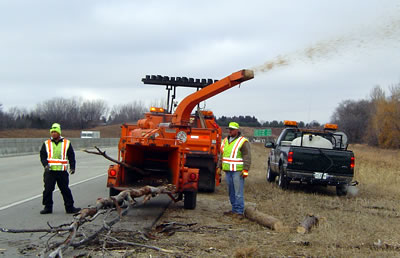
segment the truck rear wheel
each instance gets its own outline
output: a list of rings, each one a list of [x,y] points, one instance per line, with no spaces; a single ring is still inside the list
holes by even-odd
[[[195,209],[197,200],[197,192],[193,191],[188,191],[184,192],[184,208],[187,209]]]
[[[283,166],[280,166],[280,172],[278,182],[278,186],[282,189],[287,189],[288,187],[289,182],[284,172]]]
[[[343,185],[337,185],[336,188],[336,192],[337,196],[343,196],[347,195],[347,186],[342,184]]]
[[[276,177],[275,173],[272,172],[269,164],[268,166],[266,178],[267,181],[270,182],[274,182],[276,178]]]

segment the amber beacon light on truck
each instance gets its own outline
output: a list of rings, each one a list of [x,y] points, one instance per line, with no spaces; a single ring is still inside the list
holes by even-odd
[[[328,123],[324,125],[324,129],[327,130],[331,130],[336,131],[338,129],[338,125],[336,124],[330,124]]]
[[[296,121],[284,120],[284,125],[288,127],[297,127],[298,126]]]
[[[150,112],[157,113],[164,113],[165,111],[165,109],[164,108],[156,107],[151,107],[150,110]]]

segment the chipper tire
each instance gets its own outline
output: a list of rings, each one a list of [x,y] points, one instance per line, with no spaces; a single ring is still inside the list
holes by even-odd
[[[186,166],[193,168],[198,168],[199,170],[199,174],[198,191],[201,192],[206,192],[211,193],[215,191],[215,186],[216,182],[215,178],[216,168],[216,164],[212,158],[208,157],[207,157],[188,156],[188,157],[186,161]]]
[[[197,196],[197,192],[193,191],[187,191],[185,192],[184,193],[184,208],[187,209],[194,209],[196,208]]]
[[[115,196],[119,194],[121,191],[114,189],[116,188],[110,187],[109,190],[109,196],[112,197],[110,196]]]
[[[198,189],[199,187],[199,191],[204,192],[213,193],[215,190],[215,169],[213,170],[207,167],[208,168],[200,168],[199,184]]]

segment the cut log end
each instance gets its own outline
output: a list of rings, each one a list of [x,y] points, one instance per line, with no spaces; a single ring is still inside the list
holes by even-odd
[[[310,231],[313,226],[317,226],[319,222],[319,218],[316,216],[310,214],[308,215],[307,215],[303,222],[301,222],[299,226],[298,226],[296,231],[301,234],[304,234],[310,232]]]
[[[298,226],[296,231],[301,234],[303,234],[307,233],[307,229],[302,226]]]
[[[273,230],[280,231],[284,231],[285,227],[281,221],[269,215],[268,215],[256,210],[255,207],[246,207],[245,210],[245,217],[251,220],[256,222],[261,225],[265,226]]]

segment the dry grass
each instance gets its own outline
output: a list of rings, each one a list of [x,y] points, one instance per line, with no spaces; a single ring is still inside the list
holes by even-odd
[[[387,257],[400,256],[400,206],[398,199],[400,191],[399,183],[400,151],[376,149],[361,145],[351,146],[356,156],[356,179],[360,182],[358,195],[353,197],[336,197],[334,187],[308,187],[304,185],[294,184],[286,191],[281,190],[274,184],[267,183],[265,179],[266,163],[268,150],[258,144],[252,144],[253,163],[249,178],[245,180],[245,201],[256,203],[259,210],[279,219],[289,228],[289,232],[275,232],[248,220],[236,220],[222,215],[222,211],[230,210],[225,183],[220,186],[214,194],[199,194],[197,210],[183,210],[182,203],[172,204],[160,221],[177,221],[187,223],[195,222],[200,230],[185,232],[178,232],[171,236],[160,235],[158,240],[154,240],[150,244],[177,251],[174,255],[164,255],[174,257],[274,257],[278,256],[343,257]],[[309,212],[325,219],[308,234],[303,235],[296,233],[296,227]],[[134,256],[164,256],[163,254],[147,250],[137,250]],[[375,245],[379,240],[384,244],[379,246]]]

